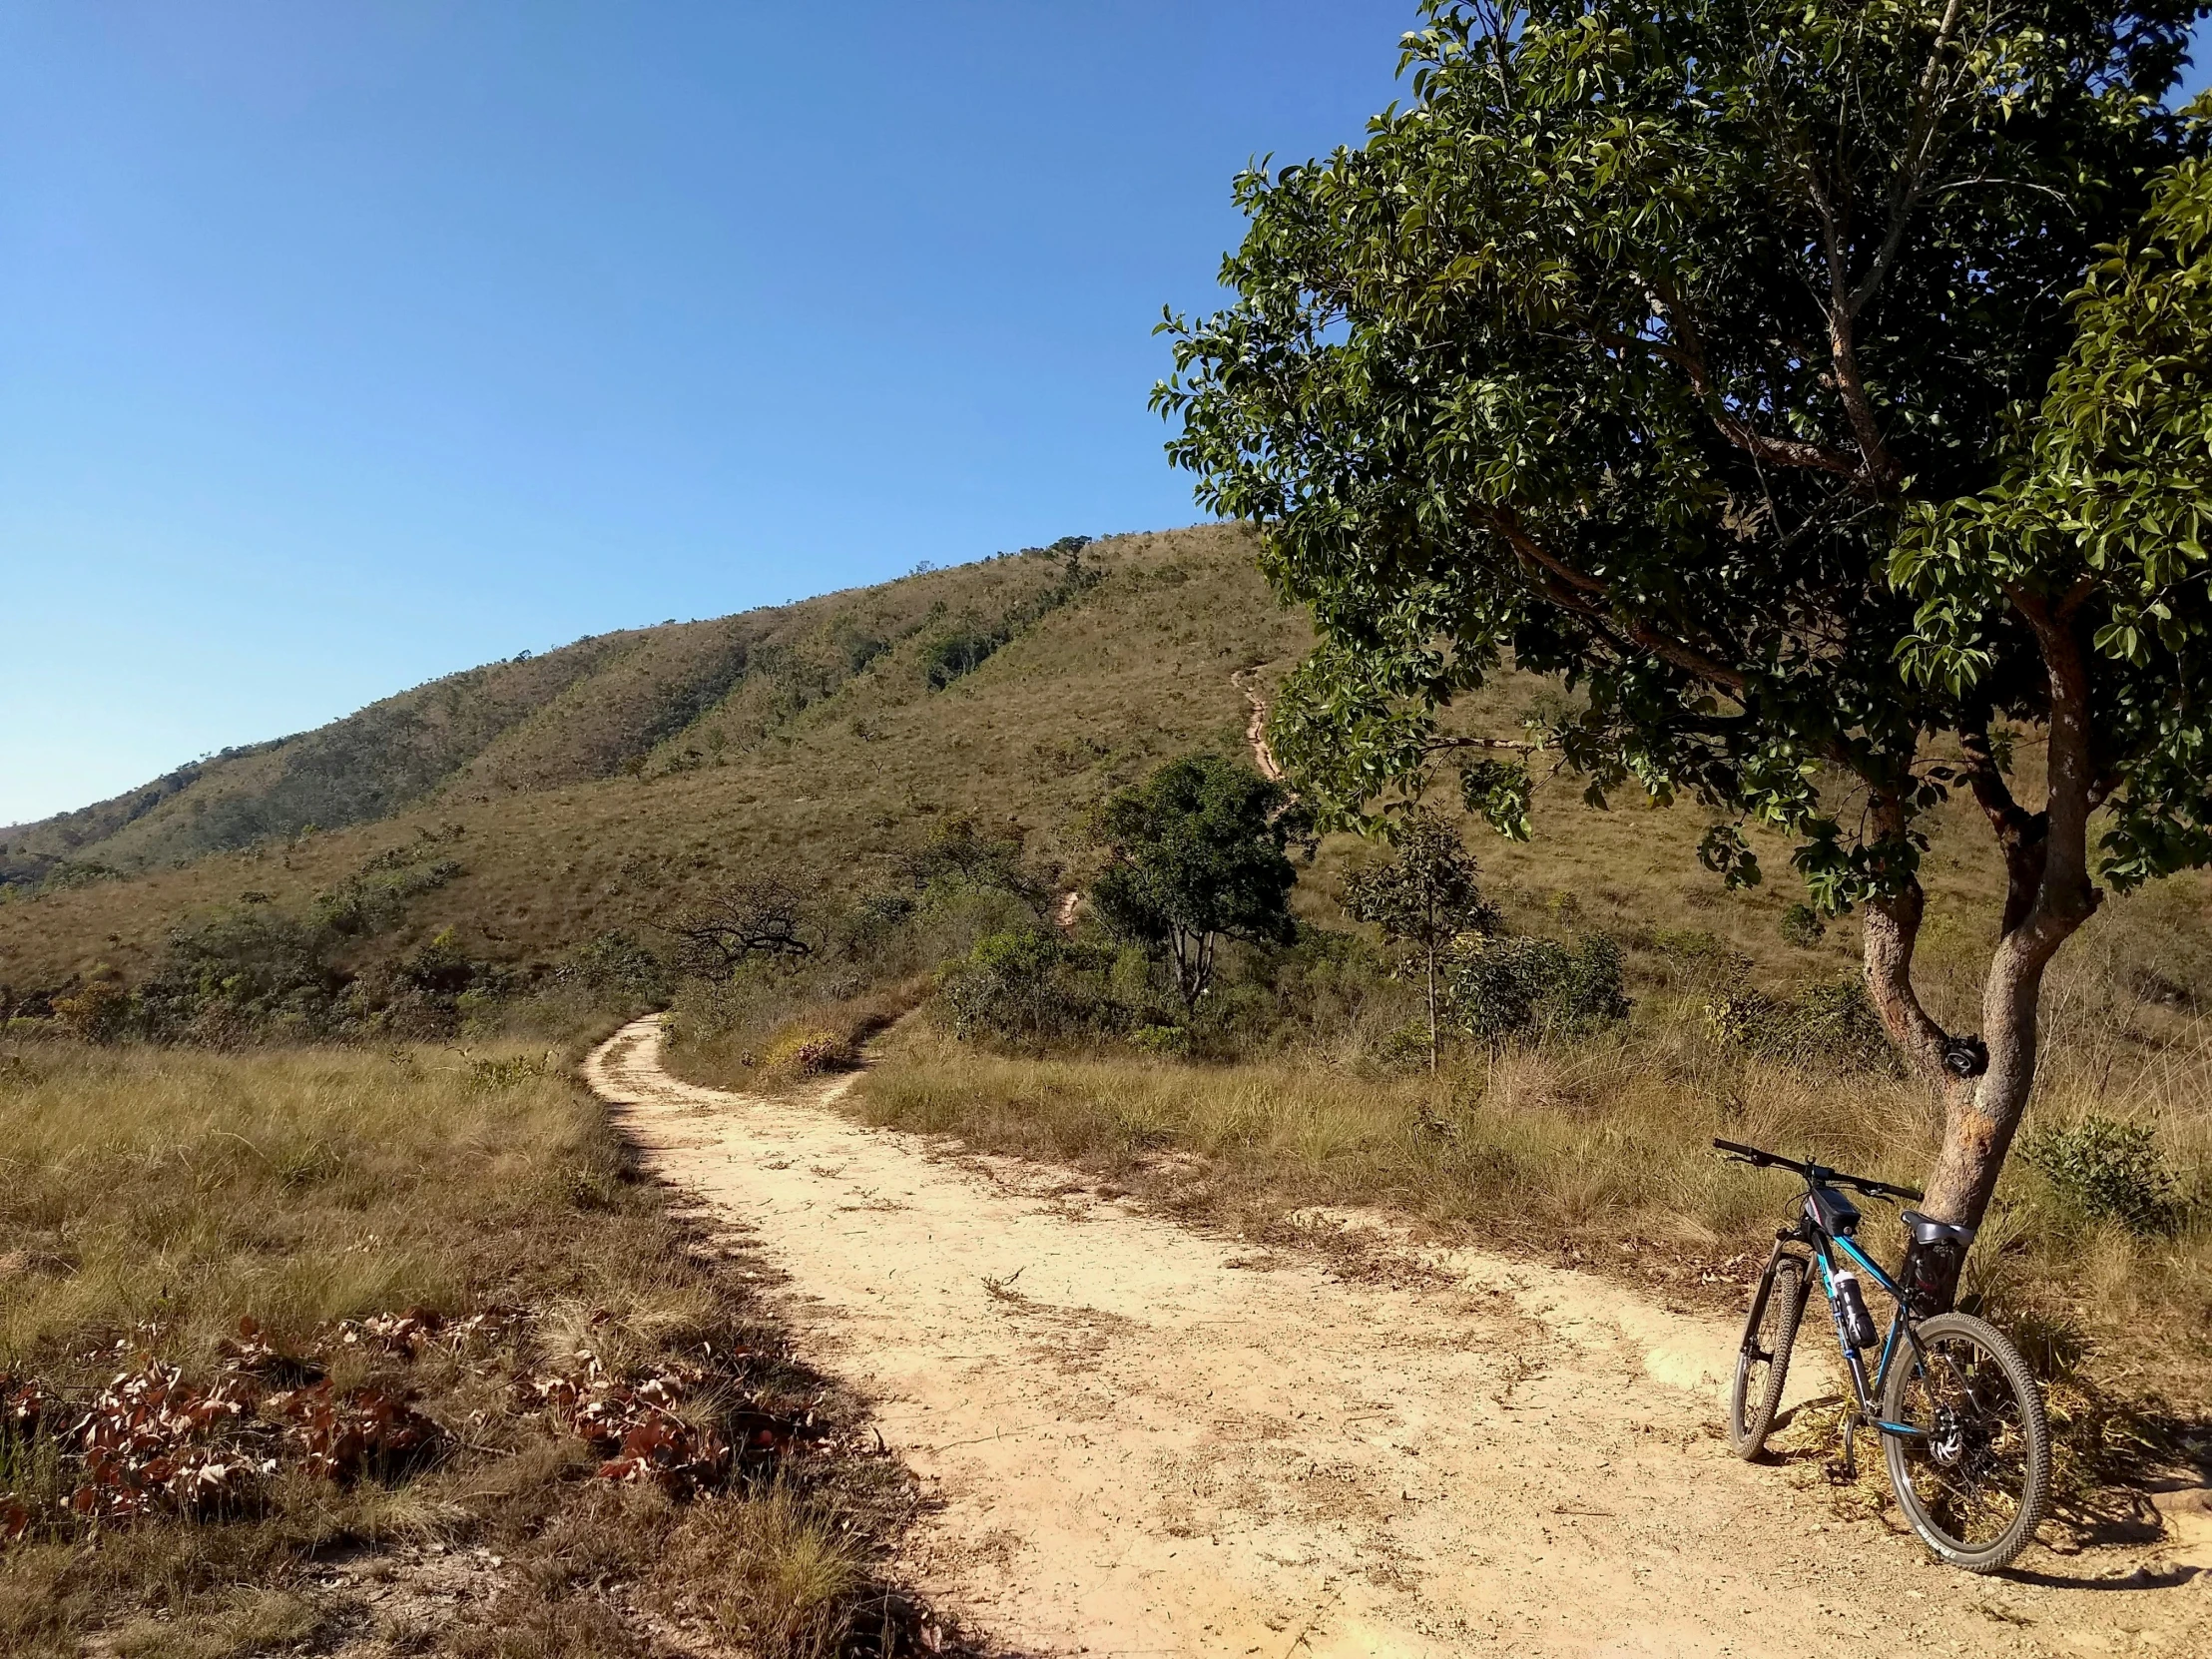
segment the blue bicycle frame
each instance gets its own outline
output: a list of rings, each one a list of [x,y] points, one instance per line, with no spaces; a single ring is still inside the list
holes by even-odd
[[[1876,1403],[1885,1391],[1891,1370],[1904,1346],[1909,1346],[1917,1357],[1923,1357],[1919,1340],[1908,1318],[1907,1297],[1902,1287],[1847,1234],[1833,1233],[1805,1218],[1794,1236],[1812,1247],[1821,1272],[1823,1292],[1828,1301],[1833,1323],[1857,1398],[1859,1414],[1884,1434],[1925,1438],[1926,1430],[1910,1424],[1891,1422],[1881,1417]],[[1852,1264],[1870,1274],[1878,1287],[1894,1301],[1893,1319],[1871,1383],[1861,1352],[1851,1343],[1836,1292],[1834,1251],[1840,1248]]]

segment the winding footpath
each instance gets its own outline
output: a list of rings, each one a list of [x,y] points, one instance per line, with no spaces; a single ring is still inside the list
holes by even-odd
[[[1931,1564],[1916,1541],[1836,1514],[1815,1466],[1746,1466],[1716,1436],[1734,1330],[1593,1277],[1466,1251],[1353,1255],[1326,1245],[1360,1218],[1311,1218],[1317,1245],[1272,1252],[1157,1220],[1068,1169],[962,1155],[954,1145],[860,1125],[831,1107],[846,1078],[805,1101],[754,1099],[686,1084],[664,1070],[658,1017],[630,1024],[590,1056],[585,1073],[652,1170],[767,1251],[791,1278],[781,1295],[809,1358],[869,1395],[881,1432],[935,1496],[897,1570],[989,1643],[1006,1653],[1122,1655],[1800,1655],[1845,1646],[1886,1654],[2204,1654],[2212,1651],[2212,1536],[2193,1514],[2156,1544],[2062,1556],[2037,1548],[2011,1576],[1977,1580]]]

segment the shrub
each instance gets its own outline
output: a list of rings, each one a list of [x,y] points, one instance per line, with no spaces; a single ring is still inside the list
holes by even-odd
[[[1780,933],[1786,943],[1799,948],[1810,948],[1818,944],[1825,935],[1826,925],[1818,911],[1810,904],[1801,901],[1790,904],[1784,911],[1780,919]]]
[[[1670,984],[1707,988],[1731,984],[1740,979],[1751,967],[1751,959],[1708,930],[1655,928],[1635,940],[1659,955],[1662,977]]]
[[[847,1069],[855,1060],[851,1044],[838,1033],[823,1028],[803,1027],[784,1034],[772,1043],[764,1059],[764,1069],[792,1076],[816,1076],[830,1071]]]
[[[665,1002],[671,994],[667,969],[653,950],[626,930],[609,930],[572,949],[556,970],[556,980],[596,994],[609,994],[647,1002]]]
[[[1111,1031],[1126,1023],[1125,1013],[1112,997],[1107,980],[1115,957],[1110,949],[1037,928],[1019,928],[992,933],[979,940],[967,956],[947,969],[938,992],[958,1038],[988,1036],[1023,1044]]]
[[[941,691],[958,679],[975,670],[1007,641],[1004,630],[970,625],[956,627],[927,643],[922,649],[922,666],[930,689]]]
[[[260,1027],[279,1025],[294,1035],[322,1035],[335,1021],[335,1001],[346,980],[330,958],[330,935],[269,906],[254,905],[172,933],[163,960],[141,990],[141,1013],[148,1034],[163,1039],[209,1038],[227,1042]]]
[[[1494,1041],[1526,1032],[1580,1034],[1627,1017],[1631,1005],[1623,987],[1623,960],[1619,945],[1606,934],[1586,934],[1572,948],[1552,939],[1471,935],[1454,948],[1448,972],[1449,1000],[1455,1022],[1472,1036]]]
[[[2061,1201],[2091,1220],[2115,1220],[2135,1233],[2147,1235],[2171,1230],[2181,1218],[2177,1179],[2147,1126],[2127,1124],[2101,1115],[2090,1115],[2067,1127],[2046,1129],[2032,1137],[2023,1149],[2024,1161],[2041,1173]]]
[[[72,994],[54,1001],[54,1016],[63,1028],[84,1041],[109,1042],[122,1035],[132,1013],[132,1001],[127,989],[111,974],[95,977]]]
[[[1708,1030],[1718,1043],[1810,1069],[1896,1072],[1899,1058],[1859,977],[1850,974],[1809,988],[1790,998],[1776,998],[1751,988],[1706,1003],[1704,1011]]]

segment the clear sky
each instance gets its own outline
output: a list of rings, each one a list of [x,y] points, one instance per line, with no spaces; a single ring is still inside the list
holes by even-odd
[[[626,625],[720,614],[1055,538],[1191,522],[1188,480],[1168,471],[1145,393],[1166,365],[1158,309],[1211,304],[1219,257],[1240,235],[1228,183],[1251,155],[1306,156],[1348,141],[1394,95],[1395,38],[1415,20],[1412,0],[933,0],[830,6],[673,0],[0,0],[0,825],[87,803],[212,749],[304,729],[429,676]]]

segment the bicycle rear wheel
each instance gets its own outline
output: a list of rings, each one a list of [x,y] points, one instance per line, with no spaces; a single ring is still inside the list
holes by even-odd
[[[1889,1473],[1901,1507],[1916,1531],[1937,1556],[1963,1570],[1986,1574],[2009,1564],[2031,1539],[2047,1504],[2050,1473],[2049,1435],[2040,1394],[2017,1349],[1980,1319],[1953,1313],[1928,1320],[1917,1327],[1926,1360],[1909,1353],[1898,1360],[1884,1388],[1884,1416],[1922,1431],[1912,1437],[1884,1434]]]
[[[1808,1291],[1803,1261],[1785,1253],[1768,1265],[1748,1316],[1733,1384],[1728,1417],[1728,1435],[1731,1447],[1745,1459],[1759,1456],[1780,1404],[1791,1354]]]

